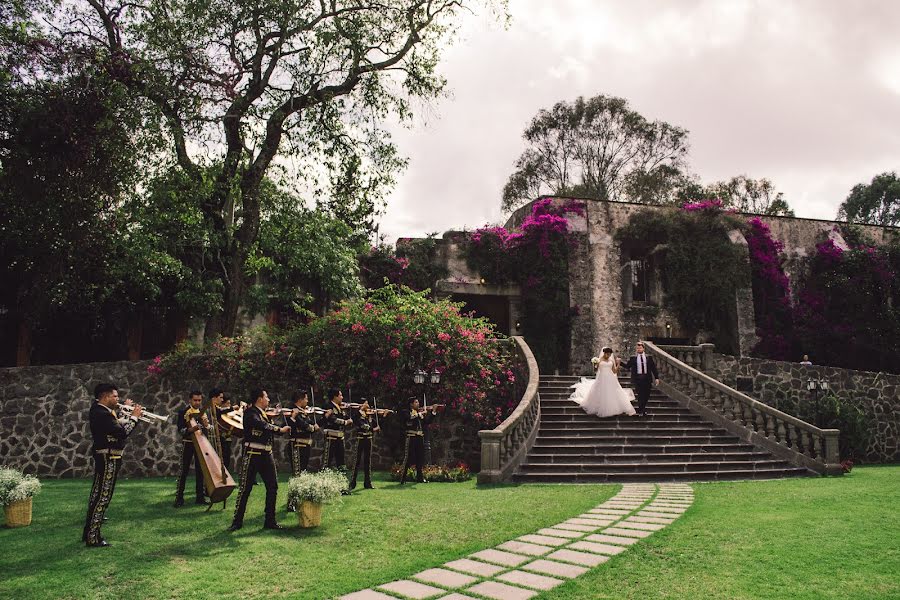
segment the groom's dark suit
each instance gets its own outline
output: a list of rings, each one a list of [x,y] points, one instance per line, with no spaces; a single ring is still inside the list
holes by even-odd
[[[646,414],[646,407],[650,394],[653,380],[658,378],[658,373],[653,359],[646,352],[640,355],[636,355],[631,357],[626,364],[631,374],[631,380],[635,390],[635,394],[638,401],[638,407],[637,412],[642,415]],[[644,364],[639,364],[642,358]]]

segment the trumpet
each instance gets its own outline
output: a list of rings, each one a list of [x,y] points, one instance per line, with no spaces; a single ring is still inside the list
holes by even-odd
[[[149,423],[162,422],[168,422],[169,418],[170,417],[157,414],[144,410],[138,420]],[[134,409],[133,405],[120,404],[119,408],[125,412],[129,416],[131,415]]]

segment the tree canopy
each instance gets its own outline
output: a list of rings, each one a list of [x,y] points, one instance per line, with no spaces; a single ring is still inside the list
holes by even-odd
[[[364,233],[402,161],[383,126],[387,119],[409,120],[415,99],[427,100],[442,94],[446,83],[436,70],[443,50],[462,11],[485,5],[471,0],[389,0],[385,2],[321,0],[241,0],[225,3],[199,3],[182,0],[153,0],[138,4],[125,0],[74,0],[42,8],[42,17],[51,25],[43,32],[49,45],[82,55],[144,103],[146,119],[163,124],[172,160],[200,186],[209,166],[217,167],[209,191],[199,207],[210,230],[210,253],[220,259],[210,263],[222,289],[222,303],[207,325],[207,334],[232,333],[246,286],[246,266],[259,238],[262,210],[260,191],[265,178],[288,172],[297,193]],[[488,5],[505,11],[505,0],[496,0]]]
[[[504,187],[502,203],[503,210],[511,210],[541,195],[567,195],[593,197],[604,200],[621,200],[626,190],[637,191],[645,198],[658,198],[683,172],[688,149],[687,130],[661,121],[649,121],[631,108],[625,99],[602,95],[587,99],[580,97],[573,102],[558,102],[551,110],[540,110],[523,133],[527,148],[516,161],[516,169]]]
[[[837,219],[853,222],[885,226],[900,226],[900,179],[895,172],[885,172],[875,176],[869,184],[858,184],[852,188],[851,192],[839,208]]]

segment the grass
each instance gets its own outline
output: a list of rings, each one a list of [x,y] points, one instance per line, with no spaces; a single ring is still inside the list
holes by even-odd
[[[583,576],[538,597],[542,600],[591,600],[607,598],[782,599],[875,599],[900,598],[900,466],[859,467],[843,478],[825,478],[694,484],[695,502],[681,519]]]
[[[29,529],[0,529],[0,598],[328,598],[395,580],[576,515],[612,496],[619,486],[495,486],[478,489],[473,482],[401,486],[377,475],[376,489],[357,492],[342,504],[327,507],[321,529],[297,530],[295,516],[284,513],[285,485],[280,488],[279,519],[293,528],[283,532],[261,530],[264,487],[254,489],[243,531],[226,534],[233,510],[204,512],[202,507],[171,508],[175,483],[171,478],[120,481],[104,533],[113,548],[85,549],[79,541],[89,482],[85,480],[49,481],[35,503],[34,522]],[[583,576],[538,596],[540,600],[623,598],[791,598],[900,598],[900,466],[858,468],[843,478],[695,484],[695,503],[679,520]]]
[[[321,528],[299,530],[296,515],[285,513],[286,489],[284,478],[279,488],[278,517],[288,531],[262,530],[264,489],[260,484],[252,492],[243,529],[234,534],[226,532],[234,512],[232,498],[225,512],[216,507],[209,513],[193,504],[173,509],[175,481],[169,477],[118,482],[103,534],[113,547],[87,550],[80,540],[90,480],[45,481],[42,493],[35,498],[33,524],[25,529],[0,529],[0,598],[218,598],[330,598],[404,577],[560,521],[604,501],[618,490],[618,486],[494,486],[477,489],[473,480],[460,483],[436,483],[399,486],[384,474],[375,474],[375,490],[359,490],[342,503],[326,507]]]

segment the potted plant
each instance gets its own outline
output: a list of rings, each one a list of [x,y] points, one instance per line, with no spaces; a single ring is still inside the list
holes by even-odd
[[[22,527],[30,525],[32,518],[32,497],[41,491],[41,483],[37,478],[31,475],[24,475],[16,469],[0,468],[0,502],[4,507],[6,522],[7,527]]]
[[[346,477],[342,473],[327,469],[319,472],[304,472],[288,481],[288,500],[299,507],[298,514],[300,526],[304,528],[316,527],[321,524],[322,505],[341,500],[342,492],[348,488]]]

